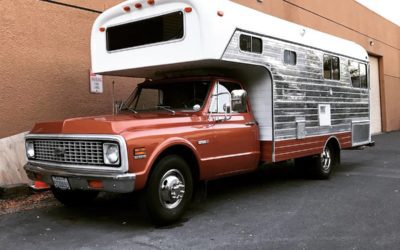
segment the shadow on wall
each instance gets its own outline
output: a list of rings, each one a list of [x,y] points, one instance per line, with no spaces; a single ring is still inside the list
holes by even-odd
[[[8,185],[25,183],[30,184],[32,183],[27,177],[25,172],[23,168],[27,161],[25,156],[25,152],[24,137],[28,132],[24,132],[13,136],[0,139],[0,186],[4,186]]]

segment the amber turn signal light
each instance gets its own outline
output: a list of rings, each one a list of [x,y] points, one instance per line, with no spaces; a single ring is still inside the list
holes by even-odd
[[[137,159],[141,159],[146,158],[147,154],[146,149],[143,147],[139,148],[135,148],[134,151],[134,158]]]
[[[153,0],[147,0],[147,3],[150,5],[154,5],[155,3],[155,1]]]
[[[88,180],[88,186],[91,188],[96,189],[100,189],[104,187],[103,184],[103,182],[99,180]]]

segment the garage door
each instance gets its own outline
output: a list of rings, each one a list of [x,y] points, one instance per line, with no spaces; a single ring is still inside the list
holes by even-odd
[[[381,119],[381,110],[379,77],[379,67],[378,58],[370,56],[370,80],[371,92],[370,96],[371,100],[371,133],[373,134],[380,133],[382,130]]]

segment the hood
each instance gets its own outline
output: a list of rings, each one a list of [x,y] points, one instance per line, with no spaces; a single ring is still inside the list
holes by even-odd
[[[157,113],[141,113],[139,114],[124,113],[116,115],[111,115],[87,117],[67,119],[62,121],[45,122],[37,123],[32,130],[31,133],[40,134],[57,134],[61,133],[68,134],[120,134],[126,131],[142,130],[143,129],[156,128],[182,125],[191,122],[195,117],[188,114],[181,114],[177,113],[176,115]]]

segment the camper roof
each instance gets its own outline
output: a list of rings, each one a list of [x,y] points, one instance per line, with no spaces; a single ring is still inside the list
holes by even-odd
[[[328,52],[343,55],[364,61],[368,61],[368,54],[361,46],[355,43],[274,17],[254,10],[227,0],[155,0],[153,5],[144,0],[129,0],[107,10],[96,19],[92,29],[91,46],[92,68],[95,73],[129,76],[144,77],[153,75],[160,71],[165,71],[176,65],[205,66],[209,64],[218,64],[232,36],[237,29],[256,34],[296,43]],[[141,33],[153,33],[151,39],[140,39],[136,41],[123,41],[139,37],[125,32],[124,27],[138,28]],[[163,32],[164,37],[156,37],[160,31],[154,25],[165,20],[169,21],[168,30]],[[175,34],[172,38],[164,35],[168,33]]]

